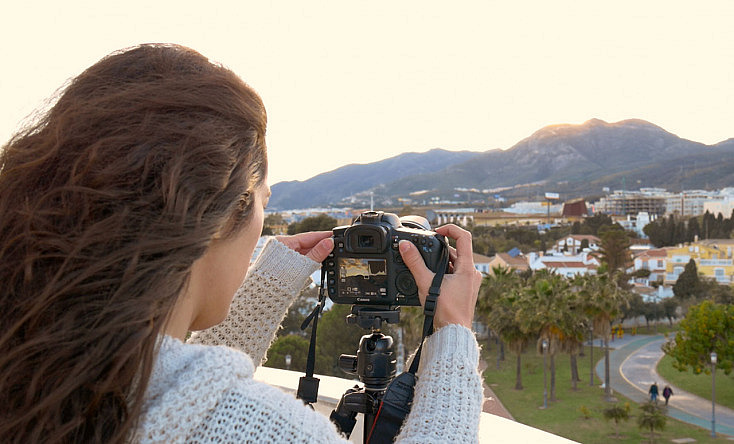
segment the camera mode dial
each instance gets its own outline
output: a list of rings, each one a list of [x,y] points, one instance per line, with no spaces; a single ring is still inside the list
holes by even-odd
[[[406,296],[411,296],[417,293],[417,286],[415,281],[413,277],[409,271],[405,270],[399,273],[396,279],[396,287],[399,292]]]

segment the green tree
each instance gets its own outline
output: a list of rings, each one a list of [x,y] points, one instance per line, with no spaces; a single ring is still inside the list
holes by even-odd
[[[579,221],[574,221],[571,227],[571,234],[581,234],[582,225],[581,224]]]
[[[601,246],[600,251],[602,260],[607,266],[607,271],[610,275],[615,273],[618,270],[625,270],[629,261],[631,256],[629,251],[630,241],[629,237],[624,229],[620,226],[616,224],[610,227],[600,229]]]
[[[566,300],[566,310],[563,311],[563,315],[559,326],[561,329],[560,343],[562,351],[569,354],[572,386],[572,390],[577,390],[577,384],[580,380],[578,369],[577,357],[583,350],[583,344],[584,336],[589,328],[589,321],[583,311],[583,304],[580,300],[580,296],[577,288],[570,286],[564,296]]]
[[[309,346],[309,340],[299,335],[288,335],[280,337],[272,344],[267,353],[267,360],[264,365],[267,367],[286,369],[285,356],[290,354],[291,358],[290,370],[296,371],[305,372],[306,368],[307,357]]]
[[[687,229],[686,242],[690,242],[694,241],[697,237],[701,239],[701,232],[698,220],[698,217],[693,217],[688,220]]]
[[[663,309],[661,304],[657,302],[645,302],[643,305],[643,314],[645,318],[646,322],[647,330],[650,331],[650,322],[654,322],[664,318],[664,314]],[[657,333],[657,323],[655,329]]]
[[[305,331],[300,328],[305,319],[311,312],[318,302],[318,287],[312,287],[304,290],[300,294],[289,308],[285,318],[281,324],[281,329],[278,333],[279,336],[286,336],[292,334],[306,337],[310,333],[310,329]]]
[[[361,337],[369,332],[354,324],[346,324],[346,317],[351,311],[351,306],[342,304],[335,304],[323,313],[318,323],[317,338],[316,363],[315,367],[316,373],[341,377],[345,377],[346,373],[339,368],[338,359],[341,354],[356,354]]]
[[[604,339],[605,365],[605,396],[609,401],[612,397],[610,379],[609,354],[609,339],[611,332],[611,322],[619,316],[628,303],[629,293],[620,288],[614,279],[610,278],[606,273],[602,275],[590,275],[580,276],[574,279],[574,284],[580,288],[580,292],[582,304],[582,309],[591,322],[595,333]]]
[[[630,411],[631,409],[629,403],[625,403],[624,407],[618,404],[616,404],[603,410],[604,418],[608,421],[613,420],[615,424],[615,437],[619,440],[619,426],[621,422],[625,422],[629,420],[630,416]]]
[[[273,213],[267,215],[264,220],[264,223],[268,225],[281,225],[285,223],[283,215],[279,213]]]
[[[275,228],[276,226],[280,226],[284,224],[284,220],[283,216],[279,213],[272,213],[274,214],[269,214],[265,217],[263,225],[262,235],[270,235],[279,234],[281,233],[276,233]]]
[[[295,222],[289,225],[287,231],[288,235],[297,234],[302,232],[319,231],[331,231],[338,223],[336,219],[325,214],[318,214],[320,215],[305,218],[299,222]]]
[[[680,323],[679,328],[674,341],[666,342],[663,347],[663,351],[674,359],[673,366],[680,371],[687,371],[689,367],[693,370],[694,374],[710,373],[710,352],[717,352],[717,368],[723,370],[726,375],[731,373],[734,362],[734,305],[717,304],[707,300],[697,305],[690,307],[685,317]]]
[[[645,315],[645,304],[643,300],[641,295],[637,293],[630,293],[627,305],[622,308],[621,314],[622,322],[626,319],[633,319]]]
[[[664,316],[668,319],[670,326],[673,326],[673,322],[678,316],[677,312],[679,305],[677,301],[673,298],[667,298],[662,301],[662,308]]]
[[[701,281],[701,293],[706,296],[708,299],[720,304],[734,304],[734,287],[726,284],[720,284],[712,279],[705,279]]]
[[[657,248],[663,247],[666,244],[664,231],[662,225],[662,221],[663,220],[659,219],[650,223],[643,228],[643,232],[647,235],[651,243]]]
[[[598,235],[601,227],[614,225],[615,223],[612,218],[608,215],[602,213],[598,213],[591,217],[585,219],[581,230],[581,234],[589,234]]]
[[[422,307],[412,307],[406,306],[400,308],[400,321],[398,326],[388,325],[383,328],[385,334],[391,335],[397,340],[398,334],[402,334],[403,356],[406,360],[416,351],[422,340],[423,326],[425,315]],[[402,329],[402,333],[398,333],[398,329]]]
[[[640,405],[641,413],[637,416],[638,428],[650,431],[650,441],[651,443],[655,441],[655,431],[658,430],[662,431],[667,423],[667,418],[660,407],[650,402]]]
[[[539,353],[543,353],[541,345],[544,340],[548,342],[548,348],[546,352],[549,356],[550,364],[550,400],[555,402],[555,356],[562,348],[562,344],[566,340],[565,333],[566,317],[569,311],[568,306],[569,282],[563,277],[541,269],[531,278],[519,302],[519,309],[516,316],[520,323],[522,328],[528,334],[537,332],[538,336],[537,347]]]
[[[535,333],[525,330],[517,318],[518,307],[522,296],[523,281],[517,274],[507,269],[497,267],[484,279],[478,300],[476,311],[479,318],[483,320],[516,355],[516,375],[515,390],[523,390],[521,367],[522,353]]]
[[[696,263],[693,258],[686,265],[684,271],[681,273],[673,286],[673,293],[681,301],[699,298],[701,296],[702,286],[701,281],[698,275]]]

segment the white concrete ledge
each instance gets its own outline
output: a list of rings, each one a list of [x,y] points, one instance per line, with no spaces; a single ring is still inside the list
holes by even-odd
[[[528,442],[568,444],[574,442],[565,438],[501,417],[483,412],[480,419],[479,438],[481,443],[505,444],[513,444]],[[356,384],[361,384],[356,380],[350,380],[327,376],[314,375],[320,379],[318,403],[315,407],[317,411],[327,416],[335,407],[344,392]],[[298,386],[298,382],[303,373],[265,367],[260,366],[253,377],[257,380],[278,387],[287,392],[295,394]],[[359,420],[349,441],[362,443],[362,415],[358,415]]]

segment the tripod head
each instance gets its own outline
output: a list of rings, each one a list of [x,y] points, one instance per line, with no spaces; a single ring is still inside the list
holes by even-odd
[[[351,313],[346,319],[348,324],[356,324],[365,330],[380,331],[383,323],[397,324],[399,321],[400,307],[390,308],[354,305],[351,308]]]
[[[347,316],[347,323],[355,323],[364,329],[370,329],[372,333],[362,336],[359,345],[357,355],[342,354],[339,359],[339,367],[348,373],[357,375],[365,385],[365,390],[373,392],[383,392],[396,373],[396,360],[393,351],[393,338],[382,334],[380,330],[383,322],[390,323],[399,323],[399,310],[385,310],[380,308],[359,306],[353,306],[351,314]]]

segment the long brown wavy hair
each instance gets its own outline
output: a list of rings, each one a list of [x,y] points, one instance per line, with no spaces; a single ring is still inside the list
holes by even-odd
[[[204,254],[214,237],[228,237],[247,226],[256,188],[265,179],[267,167],[265,143],[266,114],[260,97],[232,72],[190,49],[174,45],[147,44],[108,55],[70,82],[52,107],[31,125],[14,136],[0,152],[0,442],[123,442],[130,439],[140,415],[160,336],[167,318],[188,280],[193,262]]]

